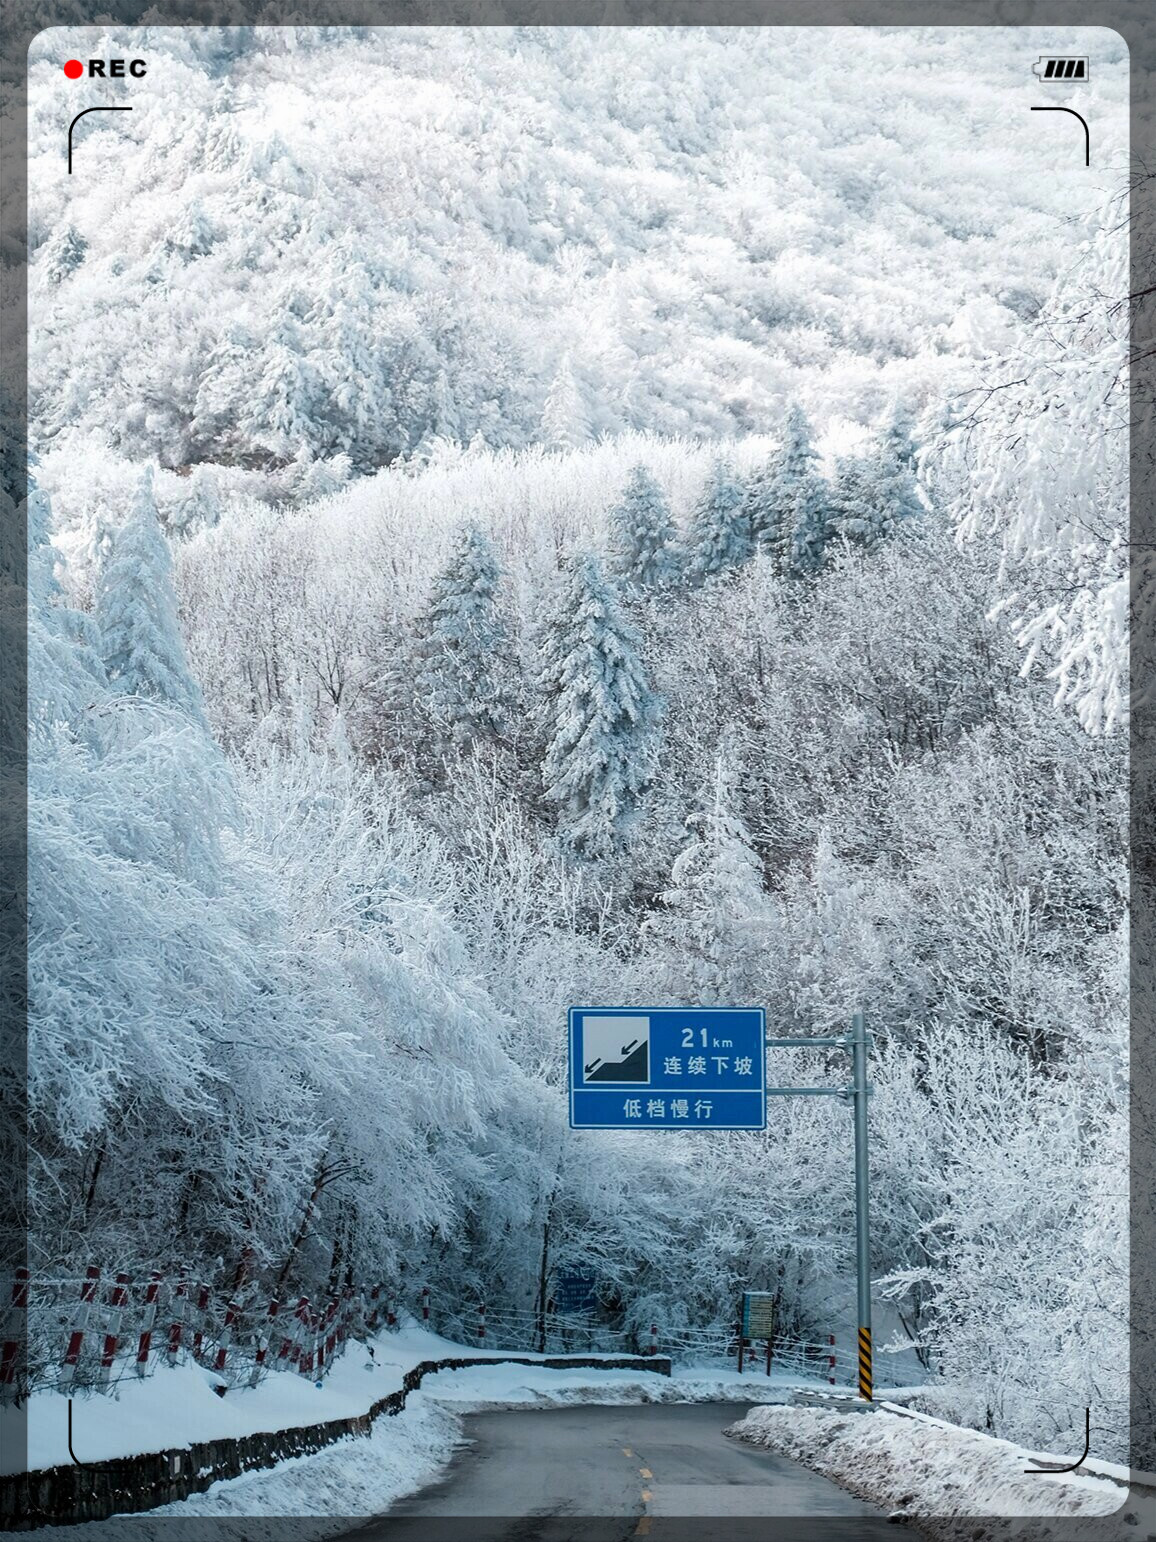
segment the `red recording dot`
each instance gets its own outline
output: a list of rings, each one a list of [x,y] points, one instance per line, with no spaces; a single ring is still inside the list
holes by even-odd
[[[78,79],[84,72],[84,66],[82,62],[76,59],[71,59],[66,62],[63,67],[65,75],[71,79]]]

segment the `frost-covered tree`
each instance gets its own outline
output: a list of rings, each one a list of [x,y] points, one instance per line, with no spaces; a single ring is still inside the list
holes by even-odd
[[[870,548],[882,537],[887,521],[881,502],[876,465],[865,455],[850,455],[837,458],[831,496],[831,508],[833,525],[839,534],[853,546]]]
[[[669,886],[661,895],[664,910],[647,924],[647,931],[668,948],[672,982],[698,1004],[709,1005],[761,1000],[767,962],[779,926],[775,907],[764,891],[762,870],[737,805],[736,771],[732,747],[725,744],[716,756],[712,791],[702,809],[685,820],[690,837],[672,865]]]
[[[79,268],[83,262],[88,248],[87,240],[70,224],[65,224],[47,242],[40,260],[40,270],[47,283],[54,285],[59,284]]]
[[[926,511],[926,504],[921,496],[917,476],[917,461],[918,447],[913,436],[913,427],[909,414],[900,405],[880,434],[877,441],[875,478],[880,503],[885,515],[883,535],[891,535],[904,521],[920,518]]]
[[[550,448],[564,450],[575,449],[589,442],[593,436],[589,413],[583,393],[572,366],[571,356],[568,351],[561,359],[551,382],[542,411],[540,430],[543,442]]]
[[[509,632],[499,599],[501,571],[491,543],[480,529],[473,525],[460,534],[447,565],[435,579],[430,598],[417,623],[413,691],[419,709],[432,731],[432,753],[439,758],[481,743],[500,743],[510,732],[513,663]]]
[[[870,549],[894,535],[902,525],[925,514],[926,507],[920,495],[914,469],[916,449],[907,417],[899,410],[868,452],[841,458],[836,465],[835,483],[831,497],[832,523],[852,545]]]
[[[879,444],[883,456],[897,466],[916,475],[918,448],[915,436],[915,425],[912,412],[903,401],[897,400],[879,437]]]
[[[1152,667],[1129,670],[1129,627],[1135,643],[1152,634],[1156,569],[1148,550],[1130,543],[1128,533],[1128,424],[1136,420],[1129,404],[1127,362],[1129,328],[1126,203],[1121,193],[1088,212],[1080,223],[1081,256],[1063,270],[1040,314],[998,340],[998,348],[971,366],[953,407],[952,423],[924,461],[935,503],[951,512],[965,538],[999,531],[1010,561],[1018,566],[1016,589],[1005,610],[1030,667],[1042,666],[1054,685],[1057,702],[1069,704],[1089,732],[1113,732],[1128,721],[1131,690],[1146,705],[1151,702]],[[1136,301],[1151,305],[1153,282],[1150,270],[1137,287]],[[1139,182],[1150,208],[1155,179],[1150,171]],[[1152,253],[1147,231],[1133,242],[1138,253]]]
[[[111,684],[119,693],[151,698],[179,709],[198,724],[204,724],[200,691],[188,668],[177,616],[177,606],[171,578],[172,556],[160,528],[153,491],[152,469],[148,468],[141,479],[129,518],[115,535],[97,580],[96,598],[101,650]]]
[[[783,506],[777,473],[777,457],[772,457],[753,469],[746,478],[744,496],[744,513],[754,546],[769,552],[777,563],[787,536],[786,512]]]
[[[43,733],[50,744],[62,732],[82,734],[86,708],[108,688],[99,652],[99,636],[89,617],[69,606],[56,572],[60,557],[51,540],[51,506],[48,498],[30,474],[28,497],[25,506],[27,546],[27,727],[30,740]],[[24,606],[5,604],[5,626],[12,625]],[[20,592],[14,587],[5,591],[6,600],[16,600]],[[18,528],[14,510],[10,528]]]
[[[545,796],[558,807],[558,832],[565,846],[588,859],[609,856],[625,848],[640,815],[640,803],[652,777],[660,710],[640,658],[640,634],[626,618],[617,595],[594,556],[582,554],[572,561],[557,603],[556,617],[546,637],[540,717],[548,742],[542,772]]]
[[[810,577],[822,568],[831,528],[830,489],[814,467],[819,456],[813,447],[811,427],[802,409],[796,404],[787,412],[781,448],[754,474],[749,484],[747,503],[757,544],[768,552],[776,569],[783,577]]]
[[[753,543],[744,498],[743,484],[721,458],[713,463],[705,485],[692,510],[686,538],[686,575],[692,586],[699,586],[707,579],[741,566],[753,554]]]
[[[674,588],[681,567],[676,528],[667,500],[653,475],[641,464],[632,469],[622,497],[609,513],[609,538],[608,567],[620,582],[625,592],[632,595],[654,594]]]
[[[796,404],[789,412],[785,428],[785,438],[777,466],[777,482],[784,514],[780,537],[779,564],[782,572],[789,577],[807,577],[819,572],[824,564],[826,547],[831,531],[830,491],[826,482],[814,468],[818,455],[813,446],[810,426],[803,411]]]
[[[220,516],[221,498],[216,470],[210,466],[201,464],[193,468],[182,494],[176,503],[169,517],[169,528],[189,536],[197,530],[215,526]]]

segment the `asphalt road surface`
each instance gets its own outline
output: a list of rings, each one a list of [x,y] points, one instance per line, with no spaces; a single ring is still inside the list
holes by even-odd
[[[471,1443],[456,1454],[443,1478],[347,1535],[358,1542],[621,1542],[647,1536],[655,1542],[898,1542],[914,1535],[826,1479],[781,1456],[724,1436],[722,1431],[746,1414],[747,1404],[670,1404],[501,1411],[466,1416],[465,1433]]]

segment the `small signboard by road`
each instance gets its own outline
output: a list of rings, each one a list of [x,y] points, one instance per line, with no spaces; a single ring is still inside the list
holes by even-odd
[[[589,1007],[570,1010],[570,1125],[575,1128],[652,1129],[763,1129],[766,1122],[764,1009],[760,1008],[623,1008]]]
[[[774,1294],[767,1292],[744,1292],[742,1299],[742,1336],[744,1340],[772,1340],[774,1336]]]

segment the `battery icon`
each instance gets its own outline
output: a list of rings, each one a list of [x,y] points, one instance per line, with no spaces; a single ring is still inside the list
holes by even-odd
[[[1032,67],[1033,73],[1042,80],[1072,80],[1087,81],[1089,73],[1089,61],[1087,57],[1059,57],[1041,56]]]

